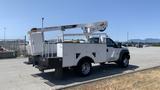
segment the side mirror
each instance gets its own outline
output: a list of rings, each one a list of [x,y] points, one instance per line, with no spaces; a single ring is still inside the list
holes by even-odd
[[[120,48],[122,47],[122,43],[119,42],[117,45],[119,49]]]

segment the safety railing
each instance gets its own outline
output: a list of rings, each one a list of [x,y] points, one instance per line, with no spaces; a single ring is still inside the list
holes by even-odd
[[[56,43],[55,43],[52,41],[45,41],[43,44],[43,49],[42,56],[46,58],[51,58],[56,57],[57,53],[57,48]]]

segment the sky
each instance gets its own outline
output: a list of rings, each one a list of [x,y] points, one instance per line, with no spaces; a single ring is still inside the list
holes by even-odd
[[[108,23],[108,27],[107,27],[105,32],[113,39],[117,41],[126,41],[127,39],[127,31],[129,34],[129,39],[133,39],[156,38],[160,38],[160,0],[0,0],[0,39],[4,39],[4,28],[6,28],[5,33],[5,38],[9,39],[13,39],[24,38],[24,37],[31,28],[36,27],[41,27],[41,18],[44,17],[44,27],[51,26],[67,24],[84,23],[89,23],[99,21],[105,21],[105,19]]]

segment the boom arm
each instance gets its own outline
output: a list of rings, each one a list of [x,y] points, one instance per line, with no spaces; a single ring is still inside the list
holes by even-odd
[[[95,32],[99,31],[103,32],[106,28],[108,24],[106,23],[108,22],[104,21],[102,22],[97,22],[89,24],[76,24],[70,25],[56,26],[52,27],[38,28],[32,28],[31,31],[27,32],[30,34],[36,32],[44,32],[51,31],[55,31],[59,30],[62,31],[63,39],[64,40],[63,30],[64,31],[70,29],[77,28],[81,28],[83,30],[83,34],[86,36],[87,40],[89,39],[90,35],[91,35]]]
[[[107,26],[107,22],[105,21],[101,22],[99,22],[88,24],[76,24],[70,25],[56,26],[52,27],[38,28],[32,28],[30,32],[29,30],[29,33],[36,32],[41,32],[54,31],[61,30],[59,31],[64,31],[68,29],[79,28],[81,28],[83,30],[84,34],[87,33],[92,33],[98,31],[104,31],[105,30]]]

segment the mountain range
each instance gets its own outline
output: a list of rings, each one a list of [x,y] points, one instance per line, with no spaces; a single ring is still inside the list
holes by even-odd
[[[128,41],[131,42],[136,42],[149,43],[160,43],[160,39],[151,38],[147,38],[145,39],[132,39]]]

